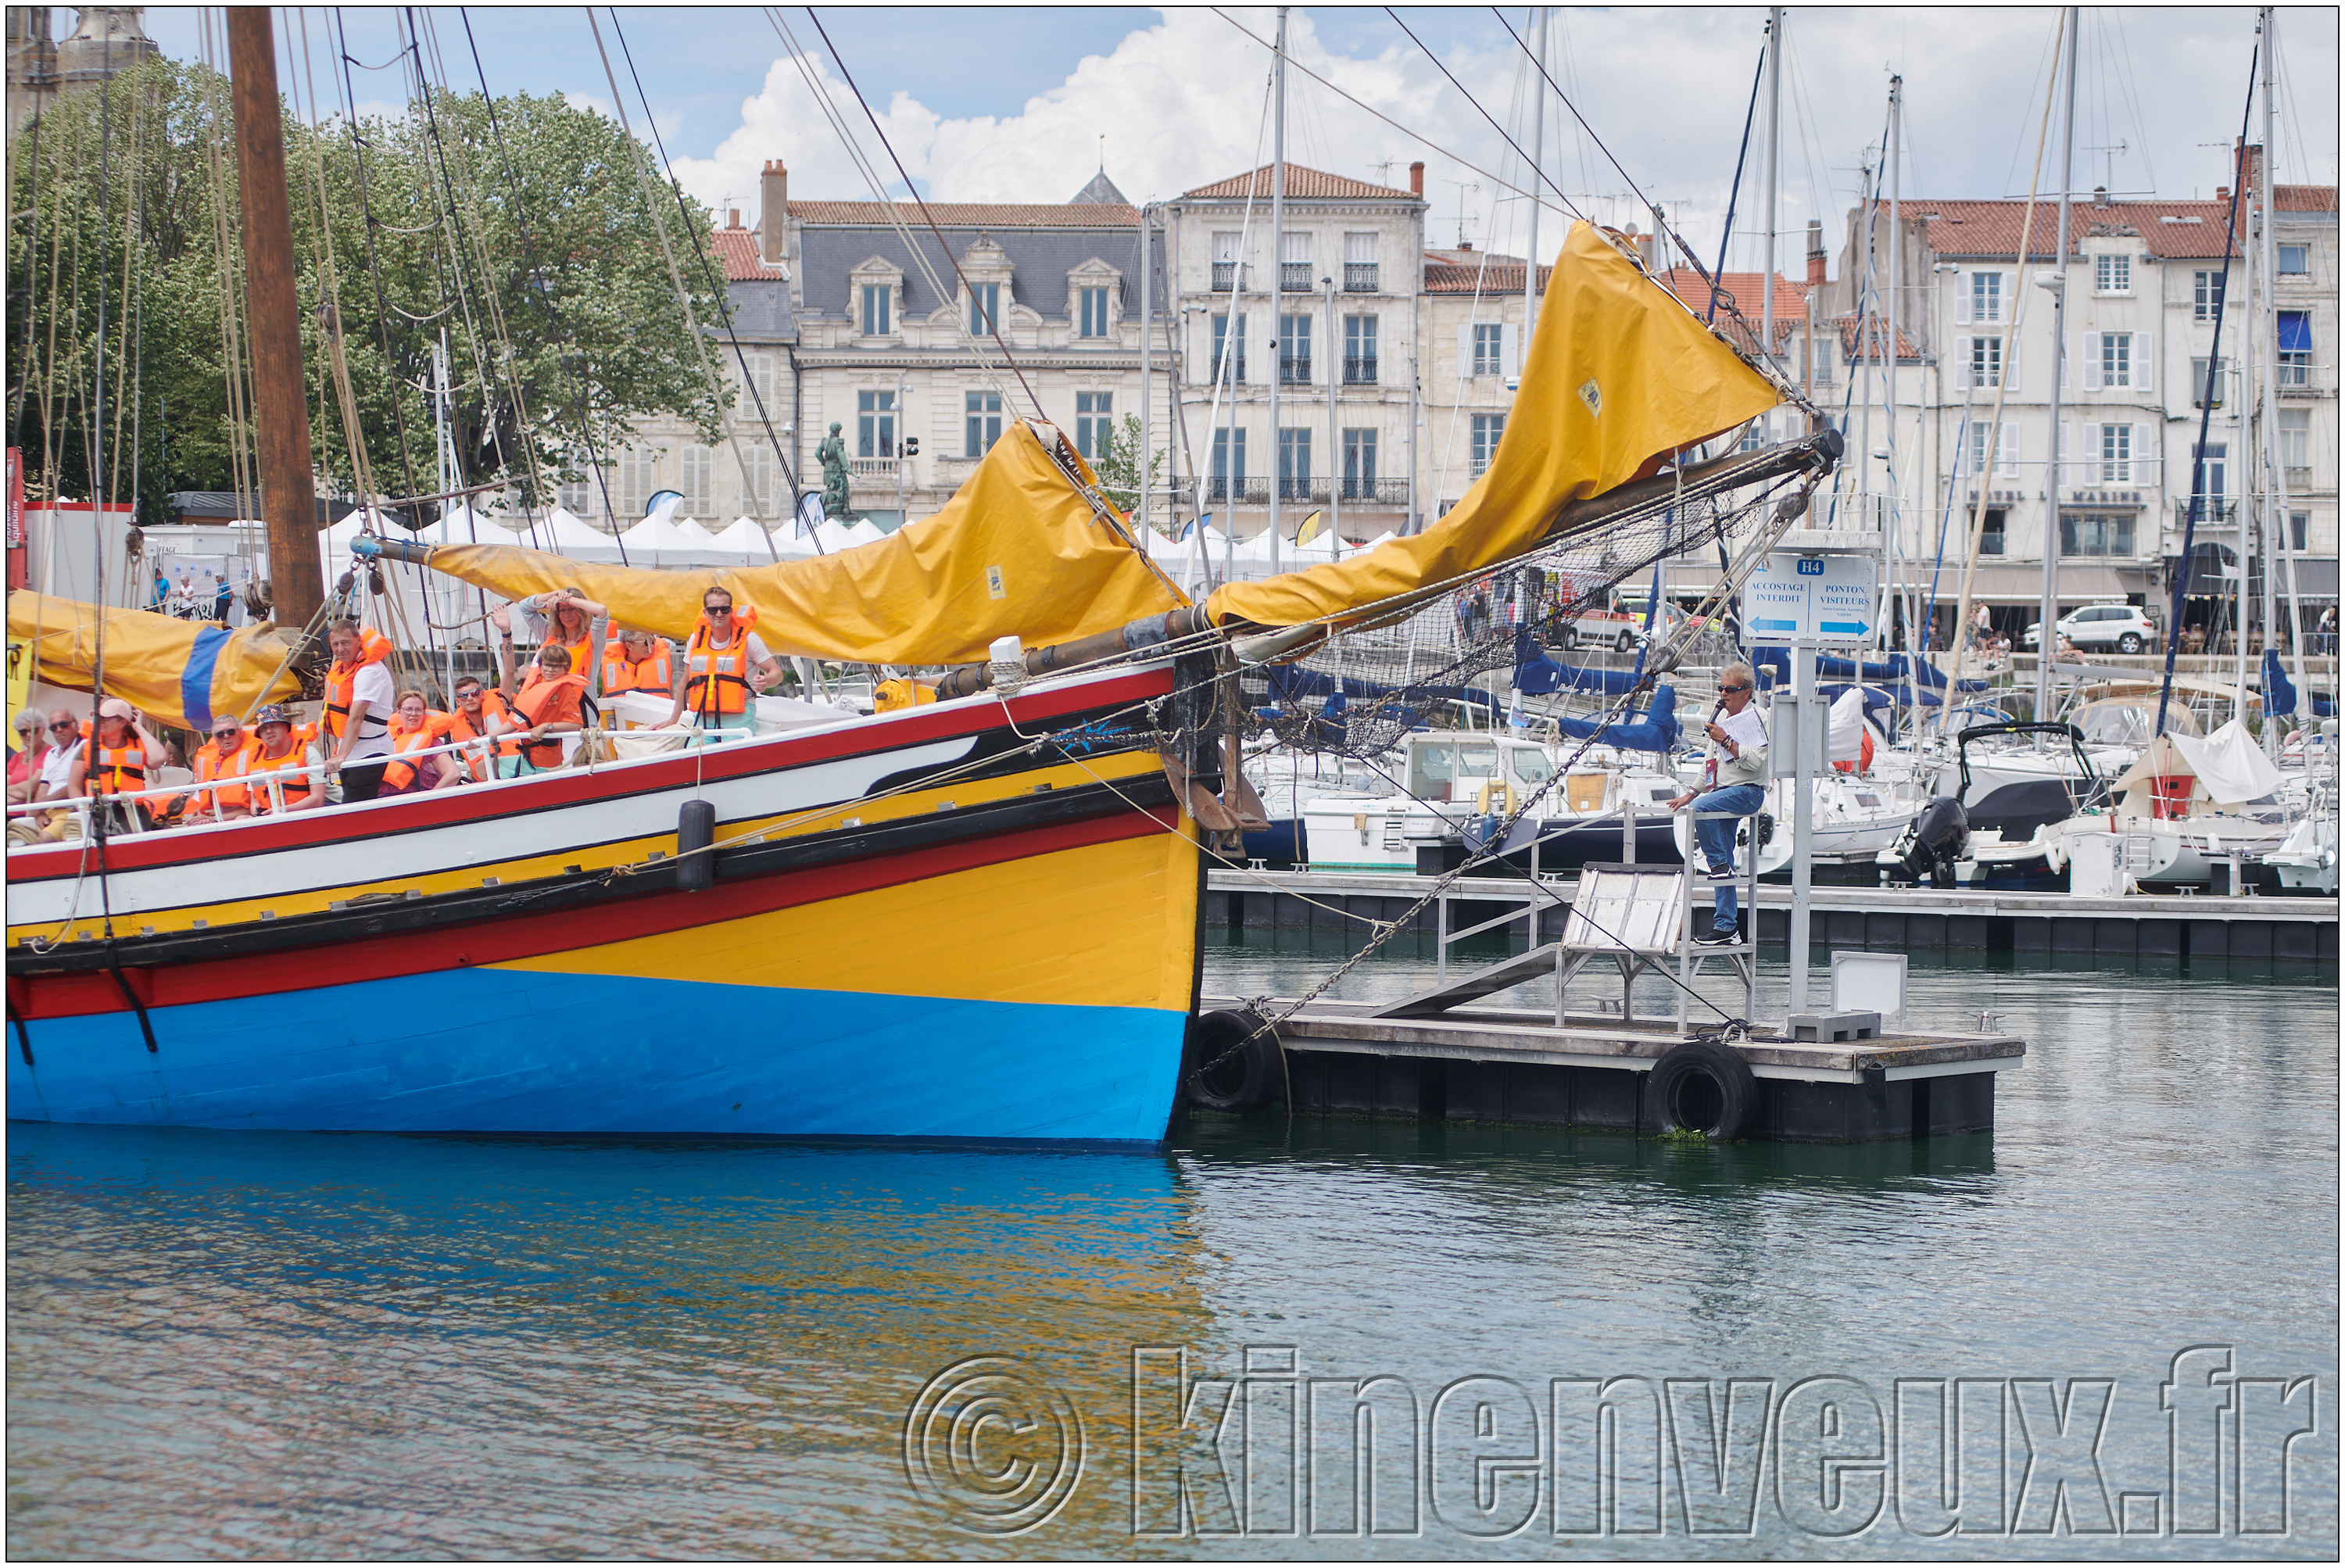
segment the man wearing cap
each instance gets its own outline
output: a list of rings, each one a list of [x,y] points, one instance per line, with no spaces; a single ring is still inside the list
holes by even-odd
[[[130,704],[119,697],[107,697],[99,706],[96,732],[76,760],[72,794],[128,798],[111,800],[109,824],[117,831],[147,830],[153,826],[152,803],[136,797],[147,788],[152,772],[166,763],[166,748],[147,730]]]
[[[246,785],[249,812],[255,816],[270,815],[275,809],[269,786],[272,782],[287,813],[315,809],[324,799],[322,769],[310,759],[302,738],[296,733],[290,711],[284,705],[272,704],[261,708],[253,718],[259,744],[239,755],[236,777]]]

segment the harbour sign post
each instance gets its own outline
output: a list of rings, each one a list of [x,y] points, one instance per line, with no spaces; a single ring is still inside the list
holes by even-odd
[[[1800,645],[1871,645],[1877,603],[1878,557],[1869,552],[1840,550],[1822,554],[1790,550],[1771,552],[1752,572],[1744,585],[1744,615],[1751,642]]]

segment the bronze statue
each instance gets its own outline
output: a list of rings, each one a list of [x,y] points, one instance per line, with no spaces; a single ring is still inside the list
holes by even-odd
[[[824,475],[823,496],[824,514],[827,517],[845,521],[849,516],[848,473],[846,444],[841,436],[841,424],[837,421],[830,424],[828,436],[817,445],[816,455]]]

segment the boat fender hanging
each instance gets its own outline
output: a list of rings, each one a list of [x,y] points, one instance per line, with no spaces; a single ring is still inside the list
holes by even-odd
[[[716,814],[713,803],[703,799],[685,801],[679,810],[676,850],[676,885],[680,891],[701,891],[713,885],[715,869],[713,845]]]
[[[1284,1096],[1283,1050],[1275,1033],[1259,1013],[1250,1008],[1213,1012],[1193,1019],[1188,1026],[1182,1067],[1182,1090],[1188,1103],[1206,1109],[1227,1112],[1249,1112]]]
[[[1711,1041],[1692,1039],[1671,1047],[1655,1064],[1649,1082],[1664,1131],[1680,1130],[1702,1134],[1716,1141],[1731,1141],[1741,1135],[1756,1107],[1757,1089],[1751,1068],[1733,1048]]]

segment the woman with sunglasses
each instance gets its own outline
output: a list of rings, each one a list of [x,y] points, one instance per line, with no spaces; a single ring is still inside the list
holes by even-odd
[[[9,757],[6,777],[5,798],[9,804],[29,801],[39,783],[42,765],[48,755],[49,746],[46,721],[38,709],[27,708],[18,713],[13,722],[18,743]]]
[[[704,731],[752,732],[755,721],[752,697],[780,681],[781,667],[752,629],[755,608],[736,615],[731,591],[714,585],[704,592],[703,612],[685,650],[681,679],[667,723],[673,726],[689,710],[695,725]]]
[[[1727,666],[1719,674],[1720,710],[1704,728],[1710,741],[1705,762],[1705,788],[1678,796],[1670,802],[1672,811],[1691,807],[1696,814],[1693,834],[1706,865],[1690,868],[1706,873],[1716,888],[1712,932],[1696,940],[1699,946],[1727,946],[1740,942],[1739,913],[1732,860],[1737,820],[1755,815],[1764,804],[1764,784],[1767,778],[1768,737],[1763,719],[1753,705],[1755,677],[1750,665],[1739,663]]]

